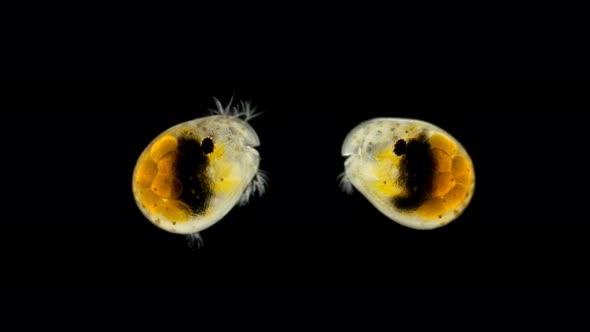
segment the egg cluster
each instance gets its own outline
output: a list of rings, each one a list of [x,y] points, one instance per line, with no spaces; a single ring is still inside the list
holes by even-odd
[[[428,195],[428,199],[417,209],[417,213],[425,220],[434,220],[451,211],[458,215],[459,211],[454,211],[458,206],[468,198],[469,194],[468,188],[471,184],[473,170],[470,162],[465,156],[458,152],[457,145],[446,135],[439,133],[434,133],[428,140],[430,147],[430,153],[434,162],[432,178],[432,187]]]
[[[135,179],[137,185],[139,189],[140,201],[145,209],[154,214],[159,214],[163,216],[174,223],[187,221],[189,216],[193,211],[189,205],[179,199],[184,191],[183,181],[179,178],[181,171],[181,165],[185,156],[178,150],[179,144],[177,137],[166,135],[154,142],[148,153],[143,156],[138,163]],[[159,219],[154,222],[158,223]]]

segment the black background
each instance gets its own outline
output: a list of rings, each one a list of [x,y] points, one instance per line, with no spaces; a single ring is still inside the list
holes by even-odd
[[[272,326],[273,330],[334,329],[334,324],[365,331],[372,325],[395,329],[409,315],[412,327],[432,324],[438,329],[447,324],[476,331],[491,325],[500,328],[555,325],[560,330],[585,319],[588,252],[586,149],[588,128],[583,111],[588,111],[587,83],[502,81],[350,81],[354,78],[407,79],[535,79],[588,77],[584,9],[514,3],[477,6],[417,4],[415,9],[380,7],[369,4],[257,6],[251,3],[213,8],[180,7],[92,4],[90,8],[50,3],[46,7],[24,3],[22,10],[5,9],[0,79],[123,79],[186,78],[194,81],[4,82],[0,90],[0,188],[1,192],[0,271],[2,322],[14,317],[17,324],[74,325],[76,331],[101,324],[109,328],[164,322],[165,329],[180,322],[199,330],[208,319],[216,326]],[[131,173],[138,154],[154,136],[171,125],[203,115],[215,96],[226,102],[233,93],[239,99],[249,99],[267,113],[251,122],[261,137],[262,168],[270,172],[271,180],[267,194],[238,209],[203,233],[207,247],[195,254],[188,249],[183,238],[159,230],[142,217],[131,198]],[[425,233],[403,228],[381,215],[358,193],[348,197],[339,191],[336,179],[344,164],[339,152],[343,137],[354,125],[373,116],[405,116],[424,119],[445,128],[463,143],[475,161],[477,184],[474,199],[462,217],[442,229]],[[213,79],[330,79],[334,81],[212,81]],[[423,286],[451,288],[440,292]],[[12,298],[5,289],[17,289]]]
[[[342,81],[226,81],[60,82],[15,83],[3,89],[2,136],[4,204],[1,259],[7,284],[22,287],[157,287],[169,288],[284,287],[583,287],[590,276],[586,269],[589,253],[585,159],[587,127],[582,111],[588,109],[587,86],[578,83],[542,82]],[[264,114],[250,122],[260,137],[261,168],[269,172],[270,182],[266,195],[253,198],[247,206],[234,208],[224,219],[202,233],[206,247],[196,252],[190,250],[183,236],[166,233],[152,225],[136,208],[131,191],[131,175],[137,157],[150,140],[172,125],[206,115],[216,96],[225,104],[233,94],[237,100],[250,100]],[[477,189],[470,205],[458,220],[435,231],[418,231],[402,227],[382,215],[356,191],[351,197],[340,191],[336,177],[344,170],[340,147],[347,132],[360,122],[377,116],[417,118],[434,123],[450,132],[466,147],[475,164]]]

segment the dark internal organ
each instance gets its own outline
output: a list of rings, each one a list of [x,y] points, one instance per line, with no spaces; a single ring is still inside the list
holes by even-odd
[[[187,221],[191,215],[205,214],[212,194],[211,185],[206,176],[206,170],[209,164],[207,155],[213,151],[214,147],[212,139],[207,138],[200,142],[191,137],[182,137],[178,139],[170,135],[165,135],[153,144],[149,151],[139,162],[135,179],[138,189],[141,203],[149,212],[162,215],[174,223]]]
[[[399,184],[405,189],[403,194],[393,198],[392,203],[398,209],[408,211],[416,211],[423,220],[434,220],[440,218],[449,211],[455,210],[469,195],[468,189],[472,179],[472,167],[469,161],[463,156],[457,154],[457,146],[446,135],[436,133],[428,138],[424,134],[408,141],[400,140],[394,144],[394,152],[401,157],[399,171]]]

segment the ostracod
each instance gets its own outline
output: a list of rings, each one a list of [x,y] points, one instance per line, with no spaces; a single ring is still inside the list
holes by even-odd
[[[151,141],[140,154],[133,172],[132,189],[136,204],[147,219],[160,228],[166,231],[179,234],[193,234],[198,237],[198,233],[219,221],[237,204],[245,204],[254,193],[262,194],[265,190],[266,178],[259,169],[260,156],[256,148],[260,143],[257,134],[248,121],[257,115],[248,103],[242,102],[232,107],[231,102],[224,108],[219,101],[215,98],[216,108],[211,115],[184,122],[165,130]]]
[[[410,228],[427,230],[443,226],[458,218],[468,205],[474,193],[475,175],[472,160],[463,146],[452,136],[442,129],[430,123],[420,120],[396,118],[376,118],[361,123],[349,132],[343,143],[341,153],[345,158],[345,171],[341,176],[341,184],[346,191],[351,192],[355,188],[381,212],[394,221]]]

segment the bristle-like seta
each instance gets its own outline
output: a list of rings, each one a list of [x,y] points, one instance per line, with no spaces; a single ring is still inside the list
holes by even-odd
[[[248,185],[240,198],[239,203],[240,206],[246,205],[251,197],[256,194],[261,197],[265,192],[268,185],[268,173],[259,169],[258,171],[252,180]]]
[[[339,186],[342,191],[349,195],[352,195],[354,191],[353,189],[353,185],[352,184],[348,178],[345,172],[342,173],[337,176],[337,180],[339,181]]]
[[[236,105],[232,105],[234,97],[233,95],[228,103],[224,108],[218,99],[213,97],[216,107],[215,109],[210,109],[211,114],[216,115],[235,117],[239,118],[247,122],[260,115],[262,112],[256,112],[256,107],[253,107],[250,102],[246,101],[239,101]]]

